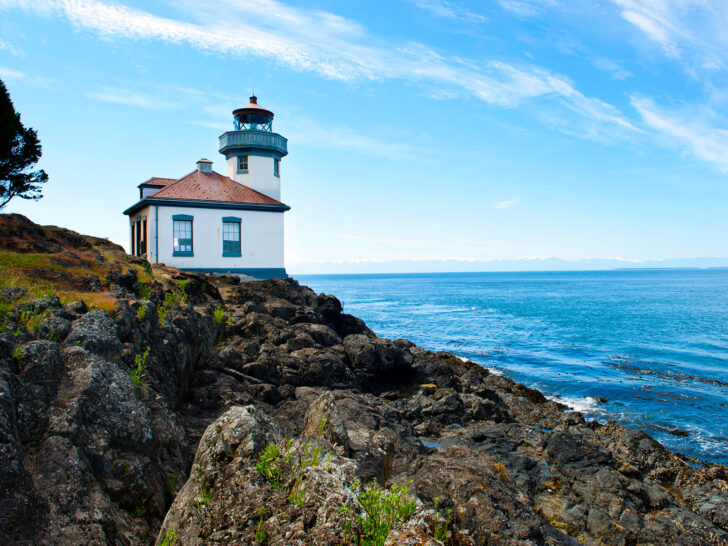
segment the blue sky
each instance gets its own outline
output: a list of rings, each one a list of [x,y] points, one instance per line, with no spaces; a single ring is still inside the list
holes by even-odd
[[[138,198],[137,184],[151,176],[178,177],[192,170],[199,157],[212,158],[216,170],[225,172],[216,144],[219,133],[232,128],[231,110],[244,104],[253,88],[261,104],[275,112],[274,130],[289,138],[289,155],[282,163],[282,199],[294,208],[286,216],[286,262],[290,272],[355,269],[358,262],[368,262],[368,271],[393,260],[508,260],[550,256],[564,259],[615,258],[631,261],[728,255],[728,119],[728,6],[718,0],[502,0],[463,2],[441,0],[277,2],[268,0],[178,1],[170,2],[75,0],[0,0],[0,72],[25,123],[37,129],[45,147],[41,165],[51,177],[38,203],[15,200],[3,211],[24,213],[36,222],[62,225],[128,245],[128,224],[121,212]]]

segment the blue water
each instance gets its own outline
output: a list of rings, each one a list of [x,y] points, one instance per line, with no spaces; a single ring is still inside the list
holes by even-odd
[[[728,463],[728,270],[634,270],[630,271],[580,272],[352,275],[309,275],[296,278],[316,291],[334,294],[342,301],[346,312],[361,317],[380,337],[409,339],[430,350],[447,350],[535,388],[598,421],[616,420],[626,426],[644,429],[669,448],[708,461]],[[686,432],[687,436],[674,435],[675,429]]]

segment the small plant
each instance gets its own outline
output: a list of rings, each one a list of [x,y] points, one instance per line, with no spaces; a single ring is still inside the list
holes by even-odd
[[[166,490],[167,494],[171,496],[175,494],[177,482],[177,475],[171,472],[168,472],[167,475],[166,486]]]
[[[211,501],[212,497],[210,492],[205,486],[205,477],[201,473],[199,477],[200,481],[200,485],[197,497],[195,498],[194,503],[195,510],[198,510],[202,507],[206,505]]]
[[[311,443],[306,443],[302,449],[293,449],[293,443],[292,439],[287,439],[284,448],[280,448],[277,444],[271,443],[266,446],[259,456],[256,466],[258,473],[268,481],[274,489],[285,489],[287,493],[287,500],[294,505],[301,506],[305,505],[305,488],[303,484],[303,472],[309,466],[317,466],[321,464],[322,451],[320,447],[311,448]]]
[[[143,385],[143,380],[146,376],[146,371],[147,367],[146,362],[150,352],[150,346],[147,347],[144,353],[135,355],[135,363],[130,372],[130,377],[132,382],[136,388],[141,388]]]
[[[256,465],[257,472],[262,476],[276,489],[280,487],[279,480],[281,472],[279,465],[279,447],[274,443],[270,443],[263,450]]]
[[[3,308],[0,312],[0,333],[4,332],[8,330],[11,317],[11,313]],[[4,303],[3,306],[4,308]]]
[[[173,546],[177,541],[179,537],[178,533],[175,530],[171,529],[166,531],[162,543],[161,541],[161,546]]]
[[[213,316],[215,323],[219,326],[221,325],[225,314],[225,312],[222,306],[218,305],[214,311],[213,312]]]
[[[189,283],[189,279],[185,279],[183,280],[179,280],[177,283],[179,290],[176,295],[177,296],[177,300],[181,305],[186,305],[188,300],[188,296],[186,292],[186,287]]]
[[[433,534],[435,539],[441,542],[444,542],[447,536],[448,529],[451,519],[452,509],[446,510],[447,518],[443,517],[440,513],[438,508],[440,503],[440,499],[435,497],[434,502],[435,517],[433,523]]]
[[[382,546],[392,528],[396,526],[407,522],[417,509],[416,501],[409,495],[408,485],[394,485],[388,490],[382,489],[374,479],[370,484],[361,486],[358,482],[354,484],[357,501],[361,512],[356,511],[345,505],[339,508],[341,514],[345,516],[344,543],[349,545],[349,533],[355,539],[353,543],[363,546]]]
[[[20,346],[16,346],[12,352],[11,357],[16,360],[20,360],[22,358],[23,354],[22,348]]]
[[[138,294],[140,299],[144,300],[148,300],[151,296],[153,289],[152,284],[140,283],[138,289]]]
[[[317,428],[316,436],[316,440],[319,441],[323,438],[328,420],[324,417],[325,418],[322,418]]]
[[[302,476],[300,475],[295,478],[294,484],[287,498],[290,503],[297,506],[305,506],[305,487],[301,484]]]
[[[258,543],[265,543],[266,535],[264,523],[264,514],[265,510],[263,506],[260,506],[258,510],[259,518],[258,524],[256,529],[255,538]]]
[[[140,505],[135,508],[134,515],[137,517],[142,517],[147,513],[147,509],[146,505],[147,499],[143,497],[142,501],[141,505]]]
[[[146,307],[142,305],[137,309],[137,313],[136,313],[138,321],[140,322],[144,320],[146,316]]]

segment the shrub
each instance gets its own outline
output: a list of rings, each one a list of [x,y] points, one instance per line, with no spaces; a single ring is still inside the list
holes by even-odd
[[[130,372],[130,377],[132,382],[136,388],[141,388],[143,385],[143,380],[146,376],[146,371],[147,367],[146,362],[150,352],[150,346],[147,347],[144,353],[135,355],[135,363]]]
[[[142,305],[137,310],[137,318],[139,322],[143,321],[146,315],[146,307]]]
[[[23,354],[22,348],[20,346],[16,346],[18,347],[15,347],[10,356],[14,359],[19,360],[22,358]]]

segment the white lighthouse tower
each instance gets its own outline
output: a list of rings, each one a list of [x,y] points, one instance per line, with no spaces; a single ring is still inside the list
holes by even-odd
[[[287,139],[272,131],[273,113],[257,104],[257,96],[251,96],[249,104],[234,111],[234,130],[227,132],[220,136],[220,153],[225,156],[227,163],[227,176],[240,183],[278,201],[281,197],[280,182],[280,163],[282,158],[287,155]]]

